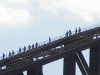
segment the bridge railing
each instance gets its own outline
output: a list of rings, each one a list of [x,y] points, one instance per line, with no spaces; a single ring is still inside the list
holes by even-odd
[[[83,40],[77,41],[69,45],[67,45],[67,47],[64,48],[64,47],[62,47],[57,49],[57,48],[53,50],[50,50],[50,52],[47,53],[47,57],[44,57],[45,54],[43,54],[41,56],[37,56],[37,57],[30,57],[30,58],[25,57],[22,61],[20,61],[18,63],[17,62],[14,62],[14,63],[7,65],[7,68],[5,68],[6,71],[7,69],[12,69],[13,68],[14,69],[15,67],[18,67],[18,68],[22,66],[25,66],[26,64],[23,64],[23,62],[27,61],[28,62],[28,60],[30,60],[33,59],[33,62],[31,63],[36,62],[48,57],[53,56],[51,55],[53,51],[54,54],[53,54],[55,56],[55,54],[60,53],[63,51],[63,52],[66,52],[66,50],[70,51],[75,48],[75,45],[77,45],[78,46],[80,43],[79,42],[82,42],[85,45],[87,44],[87,41],[88,41],[89,44],[91,40],[91,37],[94,37],[94,35],[83,39]],[[93,41],[92,39],[92,42],[97,41],[95,40]],[[97,34],[98,36],[100,36],[100,34]],[[29,63],[28,64],[32,62],[29,61]],[[96,38],[98,40],[98,38]],[[55,52],[54,50],[56,50]],[[27,59],[26,61],[25,59]],[[86,40],[88,40],[86,41]],[[78,43],[76,44],[76,43]],[[16,65],[18,65],[16,66]],[[18,67],[18,66],[20,66]],[[89,39],[90,39],[90,40]],[[85,41],[84,41],[85,40]],[[79,46],[80,47],[80,46]],[[77,47],[76,47],[77,48]],[[16,60],[16,59],[15,59]]]
[[[63,35],[53,38],[51,38],[48,40],[38,43],[38,47],[41,47],[42,46],[50,43],[58,40],[61,39],[65,38],[66,36],[64,33]],[[96,24],[88,27],[82,28],[81,27],[81,32],[87,31],[92,29],[100,27],[100,24]],[[24,51],[22,48],[20,53],[19,50],[14,52],[14,56],[15,55],[25,52]],[[70,31],[73,33],[70,35],[66,37],[68,37],[76,35],[75,31]],[[9,54],[6,54],[5,56],[5,60],[7,58],[9,58]],[[3,56],[1,56],[0,60],[4,59],[3,58]],[[28,51],[28,47],[26,47],[26,51]],[[78,31],[77,35],[79,33]]]

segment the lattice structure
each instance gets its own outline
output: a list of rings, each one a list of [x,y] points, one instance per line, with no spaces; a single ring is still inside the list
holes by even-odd
[[[79,67],[81,72],[82,72],[82,75],[100,75],[100,26],[99,24],[92,27],[86,28],[82,31],[79,33],[74,33],[69,36],[65,36],[61,37],[61,36],[56,40],[51,40],[53,39],[49,38],[50,40],[44,44],[40,44],[35,48],[30,48],[30,50],[25,52],[20,53],[13,56],[0,61],[0,65],[1,69],[0,71],[0,75],[23,75],[23,71],[26,71],[27,69],[27,75],[43,75],[42,68],[42,66],[49,63],[57,60],[61,58],[64,58],[64,64],[63,69],[64,67],[63,74],[64,75],[75,75],[75,70],[76,68],[75,63],[77,63]],[[83,55],[81,51],[86,50],[84,49],[90,48],[90,66],[88,66]]]

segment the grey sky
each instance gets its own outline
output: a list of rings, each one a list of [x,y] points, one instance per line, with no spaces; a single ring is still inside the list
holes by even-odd
[[[95,24],[99,23],[100,15],[100,3],[99,5],[100,1],[98,0],[0,0],[0,54],[2,55],[3,52],[7,54],[8,52],[12,50],[17,51],[19,47],[23,48],[23,46],[28,46],[29,44],[33,44],[36,42],[41,42],[49,39],[47,38],[49,37],[53,38],[64,34],[65,34],[66,31],[70,29],[74,31],[74,29],[79,27],[79,26],[83,28]],[[50,68],[52,72],[51,72],[47,74],[46,73],[45,71],[45,75],[59,75],[63,74],[59,71],[57,69],[61,68],[61,72],[62,70],[62,65],[59,63],[63,63],[62,60],[57,60],[60,62],[55,62],[58,64],[53,64],[52,68],[51,65],[46,66],[44,67],[48,67],[47,70],[47,73]],[[53,74],[53,69],[57,70],[59,72],[54,73]],[[53,66],[58,65],[59,68],[53,67]],[[77,75],[80,75],[79,71]],[[46,71],[46,68],[44,68],[45,69]]]

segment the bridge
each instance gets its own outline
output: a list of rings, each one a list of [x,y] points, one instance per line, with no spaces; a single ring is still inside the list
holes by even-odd
[[[96,24],[98,25],[92,25],[94,26],[87,27],[83,29],[78,33],[72,32],[73,33],[69,36],[63,35],[53,39],[40,43],[36,43],[39,44],[35,47],[30,49],[16,54],[10,57],[5,57],[5,58],[0,60],[0,75],[23,75],[23,71],[27,71],[27,75],[43,75],[43,71],[42,66],[51,62],[58,60],[62,58],[64,58],[63,69],[63,75],[75,75],[76,69],[75,63],[77,63],[82,74],[83,75],[100,75],[100,24]],[[89,62],[90,60],[89,66],[88,66],[86,61],[82,53],[82,51],[87,49],[90,48],[90,54]]]

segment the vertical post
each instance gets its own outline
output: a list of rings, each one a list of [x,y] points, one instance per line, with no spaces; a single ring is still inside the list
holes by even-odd
[[[100,47],[98,46],[90,48],[90,75],[100,75]]]
[[[66,55],[64,58],[64,66],[63,75],[75,75],[75,70],[76,66],[75,61],[75,56],[74,55],[71,55],[67,57]]]
[[[42,70],[42,64],[41,66],[37,66],[34,68],[27,71],[27,75],[43,75]]]

